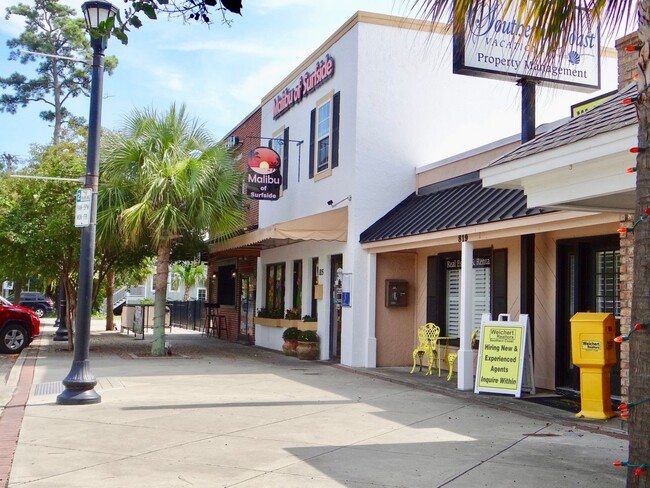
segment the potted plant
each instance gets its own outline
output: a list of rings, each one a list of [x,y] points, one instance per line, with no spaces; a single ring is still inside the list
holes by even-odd
[[[285,355],[290,356],[297,356],[296,350],[298,343],[298,338],[301,332],[297,327],[289,327],[283,332],[282,337],[284,341],[282,348]]]
[[[254,319],[255,324],[267,326],[278,327],[280,326],[280,322],[284,315],[282,309],[276,308],[268,308],[264,307],[259,309]]]
[[[303,324],[301,328],[303,330],[309,330],[316,331],[318,326],[318,321],[317,317],[308,315],[305,315],[302,320],[302,324]]]
[[[299,308],[295,308],[289,309],[287,309],[284,318],[288,320],[300,320],[300,316],[301,312]]]
[[[311,360],[319,359],[320,355],[319,337],[316,331],[308,330],[300,331],[296,352],[298,359]]]
[[[280,325],[284,327],[299,327],[301,320],[300,313],[301,313],[299,308],[293,308],[291,309],[287,309],[283,317],[280,321]]]

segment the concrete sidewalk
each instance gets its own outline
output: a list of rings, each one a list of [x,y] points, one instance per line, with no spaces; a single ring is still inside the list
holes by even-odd
[[[351,370],[319,362],[306,362],[261,349],[208,338],[194,332],[175,332],[169,336],[175,356],[160,358],[146,357],[150,340],[140,341],[115,332],[101,332],[96,324],[91,342],[91,370],[98,380],[96,390],[102,397],[101,404],[82,406],[58,406],[55,399],[71,366],[72,356],[60,343],[51,343],[54,329],[45,325],[39,346],[20,356],[5,388],[14,388],[12,399],[0,416],[0,423],[21,409],[20,395],[24,406],[8,487],[243,487],[472,487],[483,486],[564,487],[571,486],[612,487],[625,485],[625,469],[612,467],[613,460],[627,459],[627,440],[617,421],[578,421],[567,412],[500,396],[456,392],[442,379],[405,374],[405,369]],[[4,431],[0,443],[9,443]]]

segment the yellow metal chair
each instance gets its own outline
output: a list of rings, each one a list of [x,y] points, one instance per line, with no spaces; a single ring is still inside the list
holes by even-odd
[[[418,337],[419,343],[417,348],[413,352],[413,367],[409,374],[413,374],[416,366],[416,358],[419,357],[420,373],[422,370],[422,358],[425,353],[427,355],[428,363],[428,370],[425,375],[431,375],[434,359],[438,357],[437,347],[438,339],[440,332],[440,328],[432,323],[428,323],[418,328]],[[440,366],[438,363],[438,371],[440,376]]]
[[[453,367],[458,355],[457,353],[448,353],[447,356],[446,363],[447,361],[448,370],[447,381],[450,381],[452,377],[453,373]]]
[[[446,361],[448,368],[447,382],[451,380],[453,373],[453,366],[458,356],[458,353],[446,353]],[[478,348],[478,343],[480,339],[480,328],[475,328],[472,333],[471,338],[471,346],[474,350]]]

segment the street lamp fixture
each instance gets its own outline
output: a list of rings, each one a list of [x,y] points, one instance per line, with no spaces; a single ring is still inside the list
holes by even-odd
[[[63,381],[64,391],[57,396],[57,404],[68,405],[94,404],[102,401],[100,395],[93,390],[98,382],[90,370],[89,355],[95,247],[97,204],[97,194],[99,174],[99,156],[104,60],[104,51],[107,46],[107,36],[91,37],[91,45],[93,52],[86,170],[84,187],[92,189],[90,224],[82,229],[77,308],[74,343],[74,355],[71,370]],[[114,18],[118,11],[111,3],[100,1],[88,1],[81,6],[89,31],[97,29],[101,23]]]

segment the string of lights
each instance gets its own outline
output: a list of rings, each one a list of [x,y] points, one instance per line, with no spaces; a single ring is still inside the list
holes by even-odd
[[[634,468],[634,475],[638,477],[644,474],[650,466],[650,464],[646,463],[637,464],[631,463],[627,460],[618,460],[613,463],[614,466],[621,467]],[[629,401],[626,403],[621,403],[618,408],[621,413],[621,419],[628,420],[630,416],[630,410],[639,405],[650,401],[650,396],[636,401]],[[634,333],[641,331],[650,326],[650,322],[642,322],[634,325],[628,334],[623,334],[616,337],[613,341],[620,344],[630,340]],[[619,233],[624,234],[634,231],[638,224],[646,220],[650,215],[650,208],[646,208],[645,212],[635,220],[631,227],[622,227],[618,229]],[[622,100],[625,105],[638,102],[639,95]],[[634,147],[629,150],[633,154],[637,154],[645,152],[647,148]],[[642,46],[627,46],[627,51],[633,51],[640,50]],[[627,169],[626,173],[634,173],[638,170],[636,166]],[[647,88],[642,91],[647,91]]]

